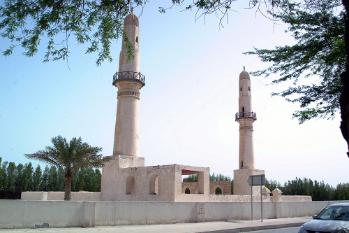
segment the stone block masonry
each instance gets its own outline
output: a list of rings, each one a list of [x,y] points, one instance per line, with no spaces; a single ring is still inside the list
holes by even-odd
[[[154,202],[136,201],[124,202],[102,201],[22,201],[15,200],[0,200],[0,228],[31,228],[43,226],[50,227],[88,227],[114,225],[141,224],[161,224],[208,221],[245,220],[250,220],[250,202],[202,202],[198,203],[192,202],[164,202],[158,201]],[[322,202],[313,201],[315,202],[272,202],[264,203],[263,210],[263,214],[265,219],[310,216],[316,214],[324,207],[335,202],[320,201]],[[254,219],[260,219],[260,203],[255,202],[254,205]]]

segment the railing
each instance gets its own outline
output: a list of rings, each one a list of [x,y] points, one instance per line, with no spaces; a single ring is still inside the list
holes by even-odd
[[[139,72],[128,71],[125,71],[121,72],[116,72],[113,76],[113,85],[117,85],[115,84],[119,81],[136,81],[140,82],[144,87],[145,83],[145,76]]]
[[[239,119],[246,118],[250,118],[254,120],[258,119],[256,117],[256,113],[254,112],[239,112],[235,114],[235,121],[238,121]]]

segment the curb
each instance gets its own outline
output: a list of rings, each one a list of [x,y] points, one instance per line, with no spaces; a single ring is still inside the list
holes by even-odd
[[[237,228],[220,230],[210,231],[200,232],[203,233],[233,233],[246,232],[262,230],[275,229],[284,228],[295,227],[299,227],[306,222],[304,221],[300,222],[289,223],[279,224],[263,225],[255,226],[251,226],[241,227]]]

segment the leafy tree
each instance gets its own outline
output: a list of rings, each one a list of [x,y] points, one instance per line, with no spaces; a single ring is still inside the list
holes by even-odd
[[[5,162],[3,165],[2,159],[0,156],[0,191],[4,191],[6,188],[6,166],[5,168],[6,164],[4,167]]]
[[[94,169],[90,168],[89,168],[85,169],[81,169],[81,173],[83,186],[78,190],[91,191],[96,191],[97,189],[98,183],[96,179],[97,178]]]
[[[301,108],[293,114],[302,122],[317,117],[332,117],[339,107],[341,114],[341,132],[349,147],[349,0],[308,0],[304,1],[292,0],[249,0],[250,6],[268,17],[283,21],[289,25],[289,30],[297,41],[295,45],[278,47],[272,50],[256,49],[253,53],[259,56],[263,61],[272,62],[272,66],[255,74],[267,75],[277,72],[281,75],[274,83],[289,81],[297,83],[289,88],[276,94],[284,97],[289,101],[299,103]],[[69,1],[57,0],[53,1],[5,0],[0,5],[0,32],[3,37],[8,39],[10,43],[8,48],[3,51],[3,55],[11,55],[15,46],[21,46],[27,56],[32,56],[37,53],[42,38],[48,39],[44,61],[67,59],[69,52],[69,41],[73,36],[79,44],[87,44],[86,53],[97,53],[97,65],[106,60],[112,61],[110,51],[111,41],[123,37],[123,18],[129,13],[131,5],[135,7],[143,7],[148,0],[124,0],[120,1],[104,0],[85,0]],[[221,14],[220,23],[227,14],[236,0],[168,0],[168,2],[177,5],[184,5],[186,10],[195,10],[197,16],[212,14]],[[309,76],[318,77],[319,81],[312,84],[303,83]],[[160,12],[164,12],[169,8],[159,7]]]
[[[23,174],[23,168],[24,166],[20,163],[19,163],[14,171],[15,187],[15,192],[21,192],[22,190],[23,182],[22,178],[23,176],[22,172]]]
[[[312,196],[313,201],[333,200],[335,191],[336,191],[334,188],[327,184],[326,184],[322,181],[320,182],[315,180],[315,181],[306,178],[300,179],[301,178],[297,178],[294,180],[289,181],[282,187],[280,187],[283,192],[284,195],[307,195]]]
[[[64,189],[64,169],[61,167],[59,167],[57,173],[58,173],[57,177],[58,175],[58,189],[59,191],[63,191]]]
[[[263,49],[257,49],[249,53],[258,55],[262,61],[270,62],[271,66],[261,71],[254,72],[255,74],[268,76],[273,73],[278,73],[281,77],[272,81],[275,83],[291,81],[291,86],[285,90],[275,94],[284,97],[288,100],[300,104],[300,109],[293,114],[301,122],[318,117],[331,118],[339,107],[341,115],[340,129],[349,149],[349,0],[308,0],[304,1],[290,0],[249,0],[250,6],[271,19],[281,20],[289,26],[289,30],[296,41],[295,45],[277,47],[271,50]],[[226,16],[234,0],[194,0],[187,5],[187,9],[197,9],[197,15],[216,14],[221,14],[221,20]],[[186,4],[185,0],[177,0],[174,4]],[[306,84],[311,80],[312,84]]]
[[[339,107],[341,115],[340,129],[348,147],[347,155],[349,156],[349,0],[308,0],[304,1],[290,0],[249,0],[250,6],[260,12],[267,17],[285,22],[297,43],[292,46],[285,46],[277,47],[273,50],[257,49],[251,53],[258,55],[263,61],[271,62],[271,66],[264,70],[254,73],[267,76],[276,72],[281,76],[272,82],[277,83],[288,81],[296,83],[285,90],[275,94],[283,97],[292,102],[300,103],[300,109],[293,114],[302,122],[317,117],[332,117]],[[179,0],[172,3],[179,4],[187,4],[186,9],[196,9],[196,15],[221,14],[221,21],[228,13],[234,0],[195,0],[191,1]],[[316,82],[309,85],[300,81],[311,77],[320,79]]]
[[[24,50],[26,56],[32,56],[37,53],[42,37],[47,38],[46,52],[44,57],[44,61],[67,59],[69,54],[69,42],[72,37],[79,43],[88,45],[85,52],[88,53],[97,53],[97,64],[101,64],[105,59],[111,61],[110,48],[112,40],[118,39],[123,35],[122,26],[123,18],[129,13],[130,5],[130,1],[94,0],[85,0],[69,1],[57,0],[53,1],[11,0],[4,0],[0,7],[0,29],[3,37],[9,39],[10,43],[9,47],[2,53],[5,55],[10,55],[16,46],[21,46]],[[144,0],[134,0],[135,5],[142,5]]]
[[[48,190],[51,191],[59,191],[58,184],[58,179],[57,168],[55,166],[51,166],[49,170],[48,183]]]
[[[20,198],[20,193],[24,191],[64,191],[64,170],[62,167],[48,166],[47,165],[43,172],[39,164],[34,170],[31,163],[21,164],[16,165],[15,163],[2,162],[0,157],[0,198],[5,198],[16,199]],[[101,173],[99,169],[86,168],[82,168],[74,175],[72,191],[82,191],[80,190],[95,192],[99,192],[101,184]]]
[[[198,180],[198,176],[195,174],[193,174],[188,176],[184,178],[183,177],[183,182],[197,182]]]
[[[349,184],[347,183],[343,183],[345,184],[338,184],[335,191],[334,190],[334,195],[333,199],[336,200],[348,200],[349,198]]]
[[[43,172],[42,176],[42,180],[40,186],[40,190],[43,191],[49,191],[48,185],[49,173],[49,168],[50,167],[46,166]]]
[[[2,163],[1,166],[2,174],[1,178],[2,182],[1,182],[2,184],[2,188],[0,189],[4,191],[7,190],[8,186],[8,180],[9,180],[7,175],[7,171],[8,161],[7,163],[6,161]]]
[[[299,103],[301,108],[294,113],[294,117],[298,118],[301,123],[307,120],[317,117],[322,117],[326,118],[333,117],[335,113],[339,108],[339,99],[342,86],[340,80],[340,74],[344,72],[345,68],[344,21],[344,13],[342,9],[337,13],[340,4],[337,0],[327,1],[319,1],[318,7],[307,7],[300,3],[291,3],[282,7],[286,10],[271,14],[275,20],[283,21],[288,26],[288,30],[296,41],[293,45],[278,46],[274,49],[256,49],[248,54],[257,54],[263,62],[270,62],[271,66],[263,70],[253,73],[258,76],[268,76],[274,74],[279,74],[278,78],[274,79],[273,83],[289,82],[289,87],[280,92],[273,94],[284,97],[290,102]],[[309,84],[304,84],[307,82],[312,82]]]
[[[14,162],[9,162],[6,170],[7,176],[7,187],[6,189],[11,192],[15,192],[16,188],[16,166]]]
[[[97,147],[93,147],[87,144],[88,143],[83,143],[81,138],[72,138],[68,144],[66,139],[61,136],[56,137],[52,138],[52,142],[53,146],[49,146],[44,150],[39,151],[33,154],[27,154],[26,157],[32,159],[37,159],[59,168],[60,167],[64,168],[65,186],[64,184],[65,190],[64,200],[71,200],[71,193],[72,179],[77,171],[82,168],[95,167],[101,167],[104,161],[101,154],[99,154],[101,148]]]
[[[23,47],[25,56],[33,56],[38,52],[41,42],[44,41],[46,52],[45,50],[44,61],[67,59],[70,51],[69,44],[73,38],[79,43],[87,45],[85,53],[97,53],[97,58],[96,63],[101,64],[104,60],[111,61],[112,59],[110,51],[112,41],[123,38],[123,21],[125,16],[130,12],[131,8],[143,8],[148,1],[146,0],[81,0],[71,1],[57,0],[53,1],[11,0],[3,0],[0,4],[0,32],[2,37],[8,39],[10,45],[3,52],[4,55],[11,55],[15,47]],[[227,14],[231,4],[237,0],[192,0],[188,5],[186,0],[169,0],[161,4],[171,3],[174,5],[185,5],[187,10],[195,8],[202,9],[207,13],[212,13],[219,11]],[[165,12],[167,8],[159,6],[159,12]],[[252,5],[263,0],[251,0]]]
[[[265,184],[266,187],[271,191],[272,191],[276,188],[280,188],[281,186],[281,184],[274,180],[270,180],[266,179]]]
[[[22,183],[21,190],[24,191],[29,191],[33,189],[33,168],[31,163],[28,163],[24,165],[23,171],[21,179],[22,179]]]
[[[86,169],[80,169],[78,173],[77,180],[77,190],[80,191],[86,190],[87,183],[86,180]]]
[[[93,189],[89,190],[95,192],[100,192],[101,190],[101,174],[100,169],[95,169],[94,171],[93,182],[93,186],[91,188]]]
[[[57,168],[52,166],[50,167],[46,166],[43,173],[38,165],[34,172],[30,163],[24,165],[20,164],[16,165],[15,163],[2,162],[1,168],[5,173],[6,185],[4,189],[0,189],[0,198],[20,198],[20,191],[63,191],[65,187],[58,185],[60,179],[64,181],[64,171],[62,167]],[[305,178],[296,178],[296,179],[288,181],[283,185],[276,181],[270,180],[272,181],[266,180],[266,186],[271,190],[277,187],[281,189],[284,195],[310,195],[314,201],[331,200],[349,200],[349,183],[344,183],[338,184],[335,188],[322,181],[313,180]],[[100,169],[85,168],[81,168],[74,176],[72,188],[73,191],[78,191],[82,190],[87,191],[96,192],[100,191],[101,177]],[[211,181],[226,180],[230,178],[223,175],[213,173],[209,176]],[[32,177],[33,185],[25,185],[29,182],[19,182],[20,179],[27,179],[28,177]],[[189,182],[193,182],[197,181],[197,176],[192,175],[185,178]],[[233,194],[233,179],[231,182]],[[28,175],[30,170],[32,174]],[[16,191],[16,185],[18,186]]]
[[[212,175],[210,175],[210,181],[231,181],[231,178],[221,174],[218,174],[212,173]]]
[[[38,165],[35,170],[33,176],[33,182],[32,191],[39,191],[40,189],[41,182],[42,178],[42,171],[40,165]]]
[[[341,81],[343,85],[341,94],[340,98],[341,122],[340,128],[343,136],[346,141],[348,146],[348,150],[347,154],[349,157],[349,0],[342,0],[345,10],[345,33],[344,37],[345,41],[346,61],[346,67],[345,71],[341,75]]]

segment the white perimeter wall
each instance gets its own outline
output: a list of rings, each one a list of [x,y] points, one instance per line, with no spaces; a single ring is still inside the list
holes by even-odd
[[[250,203],[246,202],[242,203],[235,203],[201,202],[197,203],[189,202],[182,203],[170,202],[110,202],[104,201],[98,202],[76,201],[31,201],[9,200],[0,200],[0,228],[32,228],[36,226],[45,225],[51,227],[71,227],[75,226],[90,227],[101,225],[143,224],[160,224],[186,222],[215,221],[250,219]],[[316,214],[323,208],[332,202],[322,201],[324,202],[293,202],[275,203],[269,202],[263,204],[264,218],[279,218],[305,216],[310,216]],[[260,203],[254,203],[254,218],[260,218]]]

